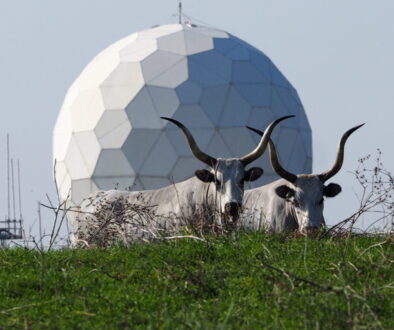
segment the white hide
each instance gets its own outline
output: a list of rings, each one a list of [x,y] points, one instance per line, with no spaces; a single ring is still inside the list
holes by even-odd
[[[119,207],[123,213],[125,207],[134,208],[138,206],[146,206],[148,211],[134,212],[134,217],[128,216],[127,223],[119,224],[122,228],[117,230],[122,231],[123,235],[127,235],[125,241],[144,239],[149,239],[176,232],[187,225],[193,225],[193,221],[198,220],[199,212],[208,209],[216,225],[221,226],[224,218],[225,205],[231,203],[242,204],[244,190],[243,185],[245,174],[244,166],[239,159],[218,159],[216,168],[210,172],[216,176],[216,182],[203,182],[196,177],[159,189],[133,192],[114,190],[94,192],[81,203],[78,214],[73,221],[73,245],[76,246],[80,240],[85,240],[95,234],[92,229],[101,230],[97,226],[98,222],[103,225],[103,231],[107,221],[115,221],[119,214]],[[231,221],[235,222],[239,216],[235,216]]]
[[[293,184],[284,179],[281,179],[266,185],[254,189],[246,190],[244,196],[243,213],[241,223],[242,227],[249,230],[257,230],[264,229],[273,233],[297,231],[304,232],[309,228],[318,229],[325,225],[323,213],[324,203],[324,185],[317,175],[297,175],[297,181]],[[276,189],[282,185],[286,185],[295,191],[295,195],[288,198],[282,198],[276,193]]]

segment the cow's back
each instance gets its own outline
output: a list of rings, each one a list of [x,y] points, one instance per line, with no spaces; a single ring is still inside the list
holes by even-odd
[[[277,187],[290,183],[282,178],[273,182],[263,186],[245,191],[244,197],[242,222],[242,227],[248,230],[257,230],[264,229],[270,232],[278,232],[291,231],[298,228],[291,205],[285,200],[277,195],[275,191]]]

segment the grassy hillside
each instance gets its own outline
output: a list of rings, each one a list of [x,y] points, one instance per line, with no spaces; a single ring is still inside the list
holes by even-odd
[[[0,327],[41,329],[50,328],[110,329],[115,328],[273,328],[394,328],[394,258],[393,240],[389,237],[357,237],[317,240],[306,238],[292,238],[255,234],[241,236],[238,241],[227,238],[217,238],[204,242],[186,239],[149,245],[137,244],[127,247],[117,247],[106,249],[70,250],[54,251],[43,253],[18,249],[0,250]]]

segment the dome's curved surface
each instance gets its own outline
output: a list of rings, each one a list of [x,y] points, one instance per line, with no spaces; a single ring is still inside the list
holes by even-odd
[[[254,149],[259,137],[245,128],[245,124],[262,129],[276,117],[294,113],[297,117],[280,124],[273,136],[278,148],[283,165],[295,173],[311,171],[312,159],[311,130],[302,105],[296,91],[265,54],[245,42],[223,31],[202,27],[175,24],[157,27],[133,34],[113,44],[95,57],[71,86],[65,98],[54,130],[53,141],[53,157],[56,162],[56,179],[61,199],[66,199],[69,193],[73,203],[77,204],[93,190],[115,188],[136,190],[155,188],[190,177],[202,164],[192,156],[184,139],[176,126],[163,120],[159,116],[171,117],[182,122],[191,129],[199,146],[208,153],[217,157],[238,157]],[[256,166],[263,166],[265,174],[254,186],[276,179],[265,155],[262,159],[255,162]]]

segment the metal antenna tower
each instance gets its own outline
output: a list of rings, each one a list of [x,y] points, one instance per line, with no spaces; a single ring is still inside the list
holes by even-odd
[[[16,218],[16,213],[15,196],[15,186],[14,181],[15,183],[14,176],[14,160],[15,159],[11,158],[11,181],[12,195],[13,213],[13,219],[15,222]]]
[[[15,171],[14,160],[12,157],[10,160],[10,138],[7,132],[7,188],[8,210],[7,214],[6,219],[0,221],[0,247],[5,247],[7,240],[19,239],[23,239],[22,232],[23,232],[22,225],[21,199],[20,184],[20,176],[19,159],[18,162],[18,174],[19,198],[19,207],[20,217],[17,221],[16,210],[15,187]],[[12,198],[13,213],[13,217],[11,220],[11,200]]]
[[[9,137],[9,133],[7,133],[7,192],[8,208],[7,219],[10,219],[10,156]]]
[[[179,15],[178,13],[179,17],[178,15],[179,19],[179,24],[182,24],[182,1],[179,1],[178,10],[179,8]]]
[[[20,162],[18,158],[17,163],[17,168],[18,176],[17,174],[18,184],[18,188],[19,212],[19,217],[21,221],[23,220],[22,211],[22,206],[21,189],[20,171]]]

